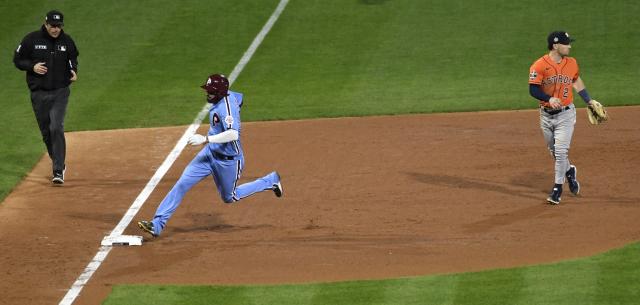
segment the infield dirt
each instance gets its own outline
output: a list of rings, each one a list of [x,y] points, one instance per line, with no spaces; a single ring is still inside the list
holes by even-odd
[[[559,206],[549,206],[544,201],[553,182],[553,160],[545,148],[536,111],[516,111],[398,116],[244,123],[242,133],[246,164],[241,182],[252,180],[274,169],[281,173],[285,194],[281,199],[266,191],[229,206],[222,202],[210,177],[189,192],[160,238],[146,241],[141,247],[119,247],[114,249],[73,304],[99,304],[116,284],[229,284],[291,283],[383,278],[481,270],[552,262],[591,255],[640,240],[640,189],[636,186],[640,169],[640,129],[637,123],[640,107],[610,107],[611,121],[599,127],[588,126],[584,109],[580,109],[569,159],[578,166],[578,178],[583,187],[579,198],[566,191]],[[67,177],[64,187],[50,186],[50,162],[46,156],[0,206],[0,279],[1,304],[57,304],[98,250],[102,238],[114,228],[187,127],[68,133]],[[135,220],[151,218],[157,206],[198,150],[188,146],[144,205]],[[132,222],[125,234],[143,235]]]

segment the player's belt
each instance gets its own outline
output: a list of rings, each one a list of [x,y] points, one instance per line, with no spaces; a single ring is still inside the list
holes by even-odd
[[[235,158],[235,156],[229,156],[225,155],[215,152],[214,151],[213,155],[215,159],[222,160],[234,160]]]
[[[571,107],[569,106],[565,106],[564,108],[558,109],[548,108],[542,107],[541,109],[546,113],[550,115],[554,115],[567,110],[571,109]]]

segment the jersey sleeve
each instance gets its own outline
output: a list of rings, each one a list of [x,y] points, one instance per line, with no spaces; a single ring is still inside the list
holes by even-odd
[[[225,130],[232,129],[239,131],[240,129],[240,106],[242,102],[242,96],[238,97],[238,96],[234,94],[230,94],[230,95],[224,98],[226,112],[226,116],[222,120],[223,125]]]
[[[33,48],[33,44],[29,36],[26,36],[17,47],[14,53],[14,65],[19,69],[25,71],[30,71],[33,67],[33,63],[30,57]]]
[[[574,82],[580,77],[579,68],[579,67],[575,58],[572,58],[574,66],[575,72],[572,79]]]
[[[536,62],[530,67],[529,80],[529,84],[534,84],[538,85],[542,84],[543,76],[543,66],[539,63],[541,62]]]
[[[242,107],[243,103],[243,94],[241,93],[234,92],[232,93],[235,97],[238,105],[238,107]]]
[[[76,73],[78,70],[78,61],[77,59],[79,55],[79,51],[74,41],[69,37],[70,44],[72,47],[69,53],[69,67],[70,69],[75,71]]]

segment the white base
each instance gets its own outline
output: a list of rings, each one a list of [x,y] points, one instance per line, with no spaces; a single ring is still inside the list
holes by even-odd
[[[130,235],[120,235],[118,236],[108,236],[104,237],[101,243],[102,246],[141,246],[143,238],[142,236]]]

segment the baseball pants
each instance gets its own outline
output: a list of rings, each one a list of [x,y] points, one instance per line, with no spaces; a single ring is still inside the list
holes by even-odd
[[[64,122],[70,91],[69,87],[49,91],[39,90],[31,92],[31,98],[32,106],[42,137],[47,149],[48,154],[51,158],[53,171],[64,171],[66,154],[66,142],[64,132]]]
[[[550,115],[542,110],[540,110],[540,124],[546,144],[551,154],[555,160],[555,184],[563,184],[565,180],[565,175],[570,167],[570,163],[568,155],[576,121],[576,113],[575,106],[572,104],[569,109],[553,115]]]
[[[155,234],[159,236],[168,221],[181,203],[186,193],[196,184],[211,174],[220,195],[225,203],[232,203],[259,192],[267,190],[272,190],[279,179],[278,175],[274,172],[267,175],[254,181],[237,186],[237,183],[240,178],[244,164],[244,159],[242,155],[238,156],[233,160],[219,160],[214,158],[209,148],[205,146],[185,169],[178,181],[176,183],[160,204],[152,221],[153,222]]]

